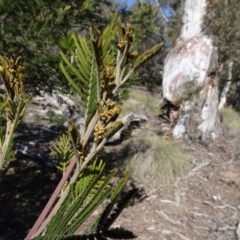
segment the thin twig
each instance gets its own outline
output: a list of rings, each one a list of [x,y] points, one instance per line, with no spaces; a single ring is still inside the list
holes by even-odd
[[[177,225],[181,225],[183,224],[179,221],[174,220],[172,219],[162,211],[160,211],[156,210],[156,212],[160,217],[173,224]]]
[[[178,184],[179,185],[180,178],[178,177],[175,182],[174,184],[175,196],[175,202],[176,206],[179,206],[180,204],[180,192]]]
[[[209,205],[215,209],[220,208],[220,209],[227,208],[227,207],[235,211],[237,211],[237,209],[227,204],[226,204],[222,206],[214,206],[211,202],[207,201],[203,202],[203,204],[205,204]]]
[[[209,162],[206,162],[202,163],[197,166],[192,170],[191,170],[187,176],[187,178],[193,176],[196,172],[200,170],[204,167],[209,165],[211,163]]]

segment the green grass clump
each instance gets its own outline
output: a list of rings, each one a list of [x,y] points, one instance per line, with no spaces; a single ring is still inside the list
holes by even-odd
[[[222,121],[228,128],[230,132],[235,133],[239,133],[240,131],[240,113],[233,109],[233,108],[225,106],[221,111],[221,115]]]
[[[152,114],[150,115],[155,115],[160,113],[160,110],[158,105],[159,99],[158,99],[149,93],[140,90],[132,89],[131,90],[129,95],[129,99],[125,100],[123,104],[122,115],[124,115],[124,116],[134,111],[134,112],[143,113],[141,112]]]
[[[127,160],[126,167],[131,173],[134,178],[143,181],[156,181],[166,185],[172,183],[175,179],[183,174],[188,165],[188,162],[181,148],[180,143],[175,140],[171,139],[166,139],[159,136],[146,130],[147,131],[142,131],[136,136],[134,141],[139,142],[138,150],[132,157]]]

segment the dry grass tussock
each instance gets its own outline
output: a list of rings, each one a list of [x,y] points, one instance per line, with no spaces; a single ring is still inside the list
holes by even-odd
[[[227,127],[230,132],[230,133],[234,134],[234,135],[239,133],[240,131],[240,113],[235,110],[231,107],[225,106],[221,111],[221,117],[223,122]]]
[[[125,116],[131,112],[146,113],[153,115],[156,115],[160,113],[160,110],[158,105],[159,101],[158,99],[149,93],[145,91],[143,91],[136,89],[131,89],[129,97],[130,98],[125,101],[124,102],[123,107],[121,115]]]
[[[181,144],[175,140],[161,137],[154,133],[147,130],[141,130],[135,132],[135,135],[132,139],[132,144],[136,147],[136,151],[132,156],[128,158],[125,165],[126,169],[130,171],[133,178],[142,181],[156,181],[162,184],[166,185],[172,183],[177,177],[181,176],[188,167],[188,161],[181,149]]]

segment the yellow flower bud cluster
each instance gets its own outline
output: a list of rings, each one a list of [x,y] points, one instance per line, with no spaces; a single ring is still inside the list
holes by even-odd
[[[115,128],[115,126],[112,131],[112,127],[115,123],[115,122],[119,115],[121,111],[121,107],[115,102],[114,101],[110,101],[108,102],[104,102],[104,104],[101,104],[99,101],[97,104],[98,112],[100,120],[95,126],[94,137],[94,142],[99,142],[103,137],[110,136]],[[106,135],[106,132],[108,132],[110,133]]]
[[[116,71],[115,67],[114,67],[110,65],[105,65],[103,69],[103,73],[102,80],[100,86],[101,90],[101,94],[102,93],[106,91],[110,94],[115,87],[116,85],[114,82],[116,75]]]
[[[86,152],[85,149],[82,148],[79,152],[78,150],[78,153],[79,157],[82,162],[84,161]]]
[[[138,52],[136,51],[130,51],[130,48],[133,43],[134,28],[129,24],[126,25],[126,27],[122,25],[122,24],[119,19],[118,25],[119,29],[118,34],[119,32],[119,41],[117,45],[118,48],[123,55],[124,53],[126,58],[125,61],[123,63],[124,67],[127,64],[138,55]]]
[[[94,142],[97,143],[104,137],[105,131],[105,130],[100,121],[95,125],[94,132]]]
[[[128,23],[126,27],[124,27],[120,21],[120,19],[118,23],[119,27],[119,43],[117,45],[118,49],[122,52],[123,52],[128,42],[128,48],[129,48],[131,44],[132,46],[133,40],[133,36],[134,28],[129,24]]]
[[[6,59],[6,69],[9,74],[9,84],[10,88],[12,88],[19,87],[22,83],[24,79],[25,75],[25,68],[20,65],[19,66],[20,58],[21,57],[18,57],[15,62],[13,59]]]
[[[20,83],[17,78],[13,78],[11,82],[10,80],[10,85],[9,83],[10,88],[14,88],[20,85]]]
[[[116,75],[116,72],[115,67],[114,67],[110,65],[105,65],[104,68],[104,73],[107,78],[107,79],[111,80],[115,80],[114,79]]]
[[[123,51],[127,42],[126,40],[121,40],[117,45],[118,49],[121,51]]]
[[[121,111],[121,107],[120,106],[116,104],[117,103],[112,101],[107,103],[106,104],[105,109],[100,112],[99,111],[99,116],[101,121],[103,125],[104,126],[110,122],[111,121],[117,120],[116,119],[119,115]]]

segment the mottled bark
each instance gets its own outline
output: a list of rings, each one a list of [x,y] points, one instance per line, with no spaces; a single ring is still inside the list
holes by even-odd
[[[173,130],[173,136],[177,138],[188,138],[200,141],[204,143],[209,143],[218,138],[221,134],[221,130],[220,119],[218,109],[219,102],[218,81],[218,58],[216,49],[213,45],[210,37],[203,34],[201,26],[204,15],[206,11],[206,0],[195,0],[197,1],[186,0],[185,4],[183,20],[183,25],[180,36],[176,44],[169,53],[165,61],[163,76],[163,97],[172,104],[179,107],[179,118]]]

